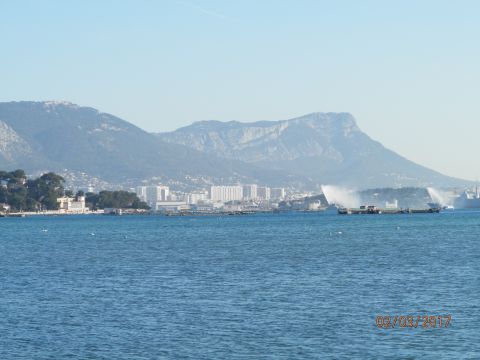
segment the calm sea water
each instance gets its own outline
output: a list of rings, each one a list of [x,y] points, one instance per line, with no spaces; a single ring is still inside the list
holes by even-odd
[[[344,216],[303,213],[213,217],[102,216],[7,218],[0,220],[0,359],[234,359],[423,358],[480,359],[480,212],[455,212],[429,215]],[[449,328],[426,329],[418,328],[377,329],[375,316],[388,315],[453,315]]]

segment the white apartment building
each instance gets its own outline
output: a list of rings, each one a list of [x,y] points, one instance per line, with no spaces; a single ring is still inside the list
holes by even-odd
[[[153,208],[152,206],[152,209],[156,211],[167,212],[187,211],[190,210],[190,206],[184,202],[182,201],[167,201],[165,202],[156,202]]]
[[[248,185],[243,185],[243,199],[246,200],[253,200],[257,198],[257,185],[255,184],[252,184]]]
[[[269,200],[271,197],[271,193],[270,188],[265,186],[266,187],[257,187],[257,198],[263,200]]]
[[[191,192],[193,193],[189,193],[187,197],[187,203],[190,204],[196,204],[202,201],[206,201],[208,198],[208,192]]]
[[[137,186],[135,190],[136,194],[140,200],[146,202],[146,186]]]
[[[243,200],[243,186],[211,186],[210,193],[210,199],[215,202],[226,202],[238,200]]]
[[[153,208],[155,208],[157,202],[164,202],[168,200],[169,194],[169,186],[140,186],[136,188],[136,193],[140,200],[144,201]]]
[[[68,213],[84,213],[89,211],[85,204],[85,197],[83,196],[78,196],[77,198],[69,197],[63,197],[57,198],[57,201],[59,205],[59,211],[65,212]]]
[[[271,188],[270,193],[271,199],[280,200],[284,199],[286,195],[285,189],[283,188]]]

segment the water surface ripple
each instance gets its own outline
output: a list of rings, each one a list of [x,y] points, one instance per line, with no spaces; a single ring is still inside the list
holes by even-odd
[[[455,212],[429,215],[349,216],[302,213],[212,217],[96,216],[0,218],[0,359],[321,359],[420,358],[471,359],[480,358],[480,212]],[[428,315],[452,314],[453,319],[448,329],[378,329],[375,325],[375,315]]]

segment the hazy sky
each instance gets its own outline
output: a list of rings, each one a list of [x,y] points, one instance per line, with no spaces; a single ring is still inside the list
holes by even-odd
[[[343,1],[191,0],[123,1],[119,0],[43,1],[0,0],[0,101],[58,99],[94,107],[121,117],[149,131],[168,131],[201,119],[238,120],[245,121],[285,119],[316,111],[350,112],[355,116],[360,127],[373,138],[410,159],[450,175],[471,179],[480,177],[479,149],[480,115],[480,1]]]

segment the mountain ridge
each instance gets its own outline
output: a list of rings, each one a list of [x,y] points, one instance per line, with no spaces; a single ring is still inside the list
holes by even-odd
[[[84,107],[65,102],[22,102],[0,103],[0,120],[4,130],[0,139],[0,168],[24,168],[29,171],[54,170],[66,169],[84,172],[96,177],[122,183],[128,181],[140,181],[153,177],[160,177],[174,181],[179,180],[188,182],[187,178],[201,178],[208,182],[221,182],[251,181],[279,183],[289,181],[289,176],[283,173],[261,169],[251,165],[237,161],[228,161],[176,144],[172,144],[162,141],[155,136],[124,120],[89,107]],[[17,146],[27,149],[26,143],[30,149],[21,156],[18,152],[13,158],[7,150]]]
[[[350,113],[316,112],[290,119],[275,121],[263,121],[243,123],[236,121],[221,122],[217,120],[197,122],[172,132],[158,133],[158,137],[168,142],[180,144],[208,153],[214,153],[221,157],[240,160],[262,167],[266,167],[309,177],[315,182],[364,187],[400,186],[458,186],[469,182],[444,175],[413,162],[385,147],[379,142],[372,139],[359,128],[354,117]]]
[[[29,171],[58,170],[83,173],[109,181],[132,184],[157,179],[177,185],[205,186],[209,184],[256,183],[273,186],[288,186],[318,190],[321,184],[336,184],[359,188],[417,186],[461,186],[471,182],[446,176],[408,160],[372,139],[359,128],[354,117],[348,113],[313,113],[286,120],[245,123],[237,121],[222,122],[217,120],[199,121],[171,132],[157,134],[149,133],[123,119],[95,109],[63,101],[23,101],[0,103],[0,169],[24,168]]]

